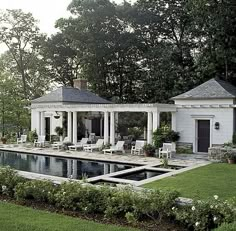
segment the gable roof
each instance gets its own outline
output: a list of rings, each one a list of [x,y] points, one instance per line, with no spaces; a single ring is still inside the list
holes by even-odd
[[[107,104],[112,103],[112,102],[102,98],[91,92],[86,90],[81,90],[77,88],[63,86],[53,91],[48,94],[33,100],[32,99],[32,103],[60,103],[58,102],[66,103],[70,103],[89,104]]]
[[[236,87],[229,83],[225,81],[221,80],[217,78],[213,78],[191,90],[179,95],[172,98],[173,100],[180,99],[184,99],[188,100],[195,99],[232,99],[236,98]]]

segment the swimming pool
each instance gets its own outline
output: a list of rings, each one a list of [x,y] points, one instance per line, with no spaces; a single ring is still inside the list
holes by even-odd
[[[65,177],[74,179],[78,179],[89,178],[111,173],[120,171],[136,167],[141,165],[134,165],[123,163],[109,162],[105,162],[93,160],[76,159],[61,157],[56,157],[43,155],[20,153],[18,152],[0,151],[0,166],[9,166],[17,170],[30,172],[48,175],[61,177]]]

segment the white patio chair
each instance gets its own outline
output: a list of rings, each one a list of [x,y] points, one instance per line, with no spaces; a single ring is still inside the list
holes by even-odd
[[[115,146],[111,146],[110,149],[105,149],[103,150],[104,154],[109,153],[111,154],[115,152],[120,152],[124,153],[124,145],[125,141],[118,141],[116,145]]]
[[[45,145],[45,136],[39,136],[37,137],[39,138],[34,140],[34,145],[35,147],[39,146],[40,147],[44,147]]]
[[[88,141],[88,138],[82,138],[81,141],[76,144],[68,146],[69,150],[71,151],[75,151],[80,148],[82,148],[86,146]]]
[[[70,138],[66,137],[62,140],[64,141],[61,141],[55,142],[51,145],[53,149],[58,149],[58,150],[62,147],[64,143],[68,143],[69,141],[69,139]]]
[[[135,155],[139,155],[143,154],[143,148],[146,142],[147,141],[141,140],[136,140],[134,147],[133,145],[131,149],[131,154]]]
[[[98,150],[102,149],[104,142],[104,140],[102,139],[98,139],[96,143],[97,144],[91,144],[87,146],[86,145],[83,149],[85,150],[83,151],[88,151],[92,152],[93,150],[98,149]]]
[[[163,143],[163,147],[161,148],[159,148],[159,158],[164,158],[166,155],[166,158],[171,158],[172,156],[172,152],[175,151],[173,145],[170,143]]]
[[[27,139],[27,135],[21,135],[21,137],[19,138],[17,138],[17,144],[22,143],[20,144],[26,143]]]

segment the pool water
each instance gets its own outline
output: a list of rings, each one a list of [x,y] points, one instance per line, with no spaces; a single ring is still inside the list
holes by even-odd
[[[17,170],[25,171],[30,172],[48,175],[54,176],[71,178],[76,179],[89,178],[110,173],[124,170],[132,168],[139,166],[137,165],[124,164],[109,162],[105,162],[77,159],[64,158],[40,155],[33,154],[29,154],[13,152],[0,151],[0,166],[9,166]]]
[[[113,177],[117,178],[131,180],[135,181],[139,181],[151,178],[152,177],[168,173],[168,171],[151,170],[147,170],[143,169],[145,170],[140,170],[129,173],[117,175]]]

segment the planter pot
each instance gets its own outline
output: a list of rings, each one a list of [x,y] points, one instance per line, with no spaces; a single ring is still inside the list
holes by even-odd
[[[228,159],[228,163],[231,164],[236,164],[236,160],[232,159]]]
[[[4,140],[2,142],[3,144],[7,144],[5,143],[8,141]]]
[[[148,157],[153,157],[154,155],[154,153],[152,152],[144,151],[145,156]]]

